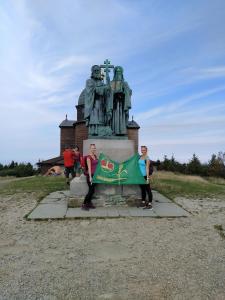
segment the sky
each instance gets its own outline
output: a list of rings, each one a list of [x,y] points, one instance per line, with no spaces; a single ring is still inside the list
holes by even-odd
[[[11,161],[36,163],[40,159],[48,159],[59,155],[60,134],[59,125],[65,118],[66,113],[71,121],[76,119],[75,106],[89,76],[92,64],[102,64],[107,57],[113,65],[123,66],[125,78],[132,90],[132,108],[129,115],[140,125],[139,136],[139,145],[147,145],[151,159],[163,159],[164,155],[175,157],[179,162],[189,162],[194,152],[202,162],[207,162],[213,153],[225,152],[225,0],[191,0],[187,1],[173,0],[62,0],[0,0],[0,121],[0,163],[6,164]]]

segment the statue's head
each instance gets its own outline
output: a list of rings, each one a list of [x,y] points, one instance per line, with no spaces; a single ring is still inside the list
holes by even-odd
[[[114,80],[123,80],[124,79],[123,76],[123,68],[120,66],[116,66],[114,69]]]
[[[91,69],[91,77],[95,79],[101,79],[101,70],[100,66],[96,65],[93,65]]]

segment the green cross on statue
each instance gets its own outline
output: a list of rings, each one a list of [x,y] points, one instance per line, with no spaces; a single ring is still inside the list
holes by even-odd
[[[100,68],[103,68],[106,75],[106,81],[109,85],[110,79],[109,74],[111,67],[113,70],[114,66],[112,65],[111,65],[109,60],[107,59],[105,60],[103,65],[100,65]]]

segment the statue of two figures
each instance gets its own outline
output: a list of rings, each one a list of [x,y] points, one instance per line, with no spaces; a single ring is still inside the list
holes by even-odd
[[[85,89],[84,118],[88,127],[89,137],[101,137],[126,136],[127,132],[127,127],[129,116],[129,110],[131,107],[131,96],[132,92],[128,85],[124,80],[122,67],[118,66],[114,68],[107,59],[102,66],[94,65],[91,69],[91,78],[87,80]],[[114,69],[114,76],[112,81],[110,81],[109,72],[111,67]],[[103,78],[102,69],[105,72],[106,82],[104,82]]]

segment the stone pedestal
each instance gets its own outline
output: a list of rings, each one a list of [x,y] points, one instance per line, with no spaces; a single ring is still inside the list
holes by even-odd
[[[83,141],[83,155],[87,155],[89,152],[90,144],[95,144],[97,149],[97,155],[99,155],[102,151],[105,155],[109,156],[109,158],[118,162],[121,162],[126,160],[130,157],[134,155],[135,151],[134,141],[130,140],[122,140],[116,139],[112,140],[108,139],[88,139]]]
[[[93,202],[95,206],[99,207],[104,206],[119,205],[119,206],[123,205],[136,206],[140,201],[140,190],[139,185],[118,185],[98,184],[96,186],[95,193],[93,198]],[[86,176],[82,175],[73,179],[70,183],[70,192],[69,207],[80,207],[83,202],[84,198],[88,191],[88,187],[86,181]]]
[[[136,205],[137,199],[140,198],[140,189],[138,185],[120,185],[98,184],[95,191],[93,202],[96,206],[120,205]],[[84,140],[83,147],[83,154],[86,155],[89,153],[90,144],[95,144],[97,149],[97,156],[102,152],[109,157],[109,158],[118,162],[122,162],[128,159],[135,154],[135,150],[134,141],[130,140],[126,140],[94,139],[88,139]],[[87,193],[88,189],[85,176],[81,174],[81,177],[77,177],[72,180],[70,184],[70,195],[71,199],[70,203],[73,203],[73,206],[79,206]]]

